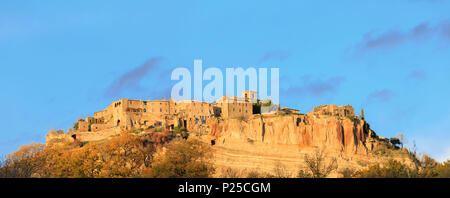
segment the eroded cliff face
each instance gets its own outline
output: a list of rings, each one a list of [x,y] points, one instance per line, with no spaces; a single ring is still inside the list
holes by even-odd
[[[190,133],[208,142],[213,140],[216,153],[215,163],[218,169],[225,168],[245,169],[249,171],[272,172],[274,167],[282,165],[294,176],[299,169],[306,168],[304,161],[305,154],[311,154],[317,148],[324,150],[328,160],[336,156],[340,169],[347,168],[355,170],[371,164],[378,163],[392,157],[408,164],[408,158],[396,151],[390,156],[381,156],[372,154],[378,149],[386,149],[387,142],[373,132],[365,121],[357,117],[351,116],[319,115],[310,113],[305,115],[292,114],[270,115],[256,115],[252,118],[247,120],[231,119],[222,120],[212,119],[207,122],[207,126],[193,128]],[[333,176],[338,176],[336,171]]]
[[[319,147],[334,152],[343,152],[349,154],[366,154],[369,148],[366,145],[366,141],[369,137],[369,134],[373,133],[366,125],[365,121],[358,118],[353,119],[344,117],[321,115],[282,115],[260,116],[258,115],[249,120],[230,119],[225,121],[218,120],[207,123],[209,125],[211,138],[219,145],[227,145],[227,142],[257,143],[261,143],[269,145],[294,145],[300,148],[308,148]]]

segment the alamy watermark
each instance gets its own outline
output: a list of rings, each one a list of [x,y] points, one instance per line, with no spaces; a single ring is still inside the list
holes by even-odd
[[[186,68],[176,68],[172,71],[171,80],[180,81],[172,87],[171,94],[171,98],[177,101],[186,100],[191,100],[213,102],[225,95],[230,96],[239,96],[239,94],[247,90],[258,92],[260,99],[270,99],[275,104],[279,104],[279,68],[270,68],[270,96],[268,90],[268,68],[260,68],[256,69],[251,67],[244,69],[240,67],[234,68],[226,68],[225,73],[226,71],[225,80],[221,69],[214,67],[209,67],[203,73],[202,60],[194,60],[194,75],[192,79],[191,72]],[[207,84],[203,89],[203,81],[212,81]],[[226,93],[223,95],[224,83],[226,86]],[[246,89],[246,79],[248,79],[248,89]],[[192,82],[193,84],[193,98],[192,95]],[[235,95],[235,90],[237,91]]]

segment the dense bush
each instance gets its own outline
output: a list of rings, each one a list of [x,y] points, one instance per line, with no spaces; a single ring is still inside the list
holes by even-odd
[[[450,178],[450,160],[443,163],[439,163],[430,157],[425,154],[419,161],[419,167],[410,167],[398,161],[392,159],[385,163],[381,165],[379,164],[370,166],[366,169],[356,172],[355,177],[372,178]]]
[[[364,170],[360,171],[355,174],[356,177],[369,178],[405,178],[412,177],[414,174],[407,166],[397,161],[393,160],[390,160],[383,165],[385,166],[381,166],[378,164],[371,166]]]

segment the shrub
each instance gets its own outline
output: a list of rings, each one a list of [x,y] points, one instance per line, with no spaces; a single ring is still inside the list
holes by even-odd
[[[230,168],[225,168],[227,169],[222,169],[221,176],[221,178],[239,178],[243,175],[238,170]]]
[[[447,161],[438,165],[436,169],[437,170],[438,176],[436,177],[445,178],[450,178],[450,160],[447,160]]]
[[[177,126],[175,128],[174,126],[174,131],[173,129],[174,133],[178,133],[178,134],[183,132],[187,132],[187,129],[183,127]]]
[[[287,178],[291,177],[291,173],[288,171],[285,165],[278,161],[274,164],[274,171],[273,169],[274,177],[277,178]]]
[[[263,178],[263,176],[258,172],[254,170],[250,171],[249,171],[247,175],[247,178]]]
[[[354,176],[355,172],[355,171],[349,168],[346,168],[339,171],[339,172],[342,176],[344,178],[352,178]]]
[[[302,169],[300,169],[297,174],[297,177],[300,178],[311,178],[313,177],[311,173],[308,171],[306,171]]]
[[[138,128],[140,129],[135,129],[131,131],[131,133],[138,134],[139,134],[145,130],[142,128]]]
[[[349,119],[353,122],[354,122],[356,118],[354,118],[356,117],[352,115],[348,115],[345,117]]]
[[[170,178],[202,178],[211,177],[215,170],[212,164],[212,154],[211,147],[197,140],[189,140],[179,139],[168,144],[165,151],[155,158],[150,169],[147,170],[146,175],[147,177]]]
[[[405,165],[397,161],[390,159],[389,161],[385,163],[383,167],[382,167],[378,164],[370,166],[366,169],[361,171],[358,171],[355,175],[356,177],[367,178],[407,178],[413,175],[413,172]]]

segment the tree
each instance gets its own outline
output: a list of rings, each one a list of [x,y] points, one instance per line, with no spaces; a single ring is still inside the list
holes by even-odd
[[[310,175],[314,178],[323,178],[327,177],[330,173],[338,168],[337,159],[332,157],[330,161],[327,165],[325,162],[325,156],[323,150],[319,149],[315,149],[313,154],[309,155],[305,153],[304,159],[310,172]],[[303,175],[309,175],[302,170],[301,170]],[[300,171],[299,174],[300,176]]]
[[[173,141],[167,145],[166,149],[159,153],[158,154],[151,165],[151,168],[147,169],[145,176],[147,177],[170,178],[202,178],[211,177],[215,170],[212,163],[212,151],[210,146],[197,140],[189,140],[179,139]]]
[[[428,178],[433,177],[437,177],[439,174],[437,169],[438,167],[438,163],[434,159],[429,156],[425,154],[421,156],[420,164],[421,166],[419,170],[418,175],[420,177]]]
[[[361,119],[364,120],[365,116],[364,115],[364,111],[362,107],[361,110]]]
[[[6,159],[4,161],[3,159],[2,174],[4,177],[13,178],[24,178],[31,177],[32,174],[38,172],[41,168],[45,162],[45,161],[42,157],[41,153],[45,146],[46,145],[35,143],[30,143],[32,144],[22,146],[15,152],[11,154],[6,155]]]
[[[438,176],[438,177],[443,178],[450,178],[450,160],[446,160],[448,161],[439,164],[437,168]]]
[[[394,147],[398,149],[399,147],[397,146],[402,144],[400,140],[398,139],[400,138],[390,138],[390,142]]]

